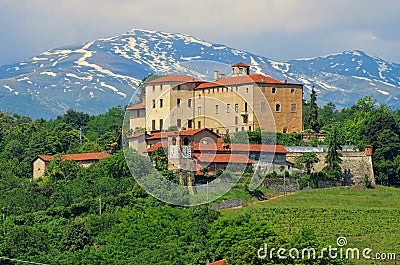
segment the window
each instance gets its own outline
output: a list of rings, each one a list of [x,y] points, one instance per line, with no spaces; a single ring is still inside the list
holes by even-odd
[[[191,108],[192,106],[192,99],[188,99],[188,107]]]
[[[160,118],[159,123],[160,130],[163,130],[163,119],[161,119]]]
[[[155,86],[153,84],[152,88],[152,91],[155,91]]]
[[[247,114],[247,112],[248,108],[247,110],[248,105],[246,101],[244,107],[244,110]]]
[[[249,131],[251,131],[252,127],[250,125],[249,127]]]
[[[278,112],[282,111],[281,110],[281,105],[278,103],[276,103],[275,107],[275,111]]]
[[[177,90],[180,90],[181,88],[181,86],[179,84],[177,87]]]
[[[276,88],[274,87],[272,87],[271,91],[274,95],[276,92]]]
[[[152,101],[153,108],[157,107],[156,106],[156,100],[154,98]]]
[[[202,109],[200,105],[198,108],[198,115],[202,115]]]
[[[265,112],[266,110],[266,102],[264,101],[260,103],[260,108],[262,112]]]
[[[238,104],[235,104],[235,112],[238,113]]]
[[[163,87],[161,86],[163,85],[160,85],[160,89],[161,91]]]
[[[188,137],[184,137],[183,141],[183,145],[187,146],[188,144],[189,146],[189,141]]]
[[[199,94],[199,100],[201,98],[201,94]],[[204,92],[204,91],[203,90],[203,92]]]
[[[180,107],[181,103],[181,99],[178,98],[177,101],[177,107]]]
[[[230,104],[227,104],[227,113],[230,113]]]
[[[238,120],[239,120],[237,116],[235,118],[235,125],[238,125]]]
[[[295,89],[293,88],[292,87],[290,91],[292,95],[293,94],[295,93]]]
[[[140,109],[136,110],[136,117],[139,117],[140,115],[140,110],[138,110]]]
[[[246,93],[250,92],[249,91],[248,87],[246,87]]]
[[[236,127],[235,130],[235,132],[238,132],[238,127]]]
[[[177,127],[180,128],[181,126],[181,119],[177,119]]]
[[[160,108],[164,107],[163,106],[163,99],[160,99]]]
[[[154,131],[155,130],[156,122],[155,120],[152,120],[152,131]]]
[[[201,128],[201,121],[198,121],[198,128]]]
[[[241,131],[244,131],[245,130],[244,127],[241,127]]]
[[[216,114],[218,114],[219,108],[218,104],[217,106],[216,104],[215,107]]]
[[[191,120],[192,119],[188,120],[188,128],[192,128],[193,127],[193,123],[192,125],[193,121]]]
[[[294,113],[297,111],[297,105],[293,103],[292,105],[291,103],[291,112]]]

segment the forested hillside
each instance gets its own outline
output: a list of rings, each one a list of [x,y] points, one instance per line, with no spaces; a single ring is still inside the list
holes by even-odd
[[[246,193],[248,205],[244,214],[222,215],[220,211],[210,211],[208,205],[189,207],[180,207],[168,205],[149,196],[135,181],[135,170],[129,172],[121,146],[121,129],[125,112],[119,108],[114,108],[99,116],[92,116],[71,110],[54,120],[35,120],[15,114],[0,113],[0,210],[3,215],[0,237],[0,264],[21,264],[17,260],[49,264],[201,264],[225,258],[232,264],[265,264],[265,260],[257,259],[257,251],[265,242],[271,247],[300,246],[316,248],[332,244],[332,238],[345,232],[334,219],[345,211],[342,207],[348,207],[348,211],[358,203],[375,203],[373,214],[367,204],[360,208],[357,215],[347,211],[345,216],[358,223],[364,221],[365,227],[374,227],[372,221],[380,228],[377,238],[372,239],[379,245],[389,243],[389,248],[398,246],[399,242],[389,242],[381,232],[390,228],[387,224],[379,224],[379,204],[386,207],[382,212],[385,221],[395,222],[400,214],[388,206],[389,197],[383,195],[388,192],[397,199],[397,189],[379,189],[375,192],[361,189],[357,193],[357,200],[348,199],[349,204],[332,205],[321,199],[318,207],[318,194],[311,200],[316,204],[300,206],[288,204],[284,206],[277,204],[276,215],[271,215],[268,209],[258,211],[250,208],[257,194],[247,191],[244,185],[238,185],[229,196]],[[307,130],[313,127],[314,131],[336,132],[338,144],[350,144],[358,146],[373,145],[377,182],[384,185],[399,186],[400,150],[399,112],[382,105],[378,105],[370,98],[364,98],[351,108],[338,110],[332,104],[316,109],[317,116],[308,114],[315,111],[312,102],[305,102],[305,123]],[[52,161],[44,177],[36,181],[32,180],[32,160],[40,154],[92,152],[105,151],[113,154],[88,168],[83,168],[71,161]],[[326,216],[323,231],[332,231],[332,237],[319,237],[320,233],[302,218],[310,218],[313,212]],[[300,261],[273,259],[272,264],[315,264],[314,260]],[[294,135],[280,135],[281,144],[292,142],[298,145],[298,138]],[[356,240],[358,235],[365,242],[365,236],[368,231],[361,223],[357,227],[357,234],[351,233]],[[142,165],[147,161],[143,156],[133,155],[133,164]],[[341,260],[325,259],[319,264],[348,264]],[[353,198],[354,193],[341,190],[341,198]],[[329,199],[334,200],[336,190],[332,189]],[[363,218],[372,214],[375,220]],[[283,225],[297,228],[289,231]],[[334,208],[337,210],[324,210],[320,207]],[[302,202],[302,196],[295,201]]]

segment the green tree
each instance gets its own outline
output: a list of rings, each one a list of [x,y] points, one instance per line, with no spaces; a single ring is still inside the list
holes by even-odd
[[[323,171],[328,177],[336,179],[340,179],[342,175],[341,169],[341,165],[342,159],[341,161],[339,150],[341,150],[341,147],[339,143],[338,134],[338,130],[337,126],[333,126],[333,127],[328,137],[327,142],[328,140],[327,153],[325,158],[325,162],[327,165],[323,170]]]
[[[317,98],[317,96],[314,87],[312,88],[312,92],[310,96],[310,106],[309,115],[307,119],[309,128],[313,130],[315,132],[319,132],[320,128],[320,126],[318,118],[318,106],[316,102]]]
[[[151,157],[155,164],[155,168],[159,171],[167,170],[168,168],[168,163],[167,152],[165,148],[161,147],[160,147],[152,153]]]
[[[317,153],[311,152],[306,152],[308,153],[304,153],[300,156],[295,158],[295,167],[299,168],[300,169],[305,169],[307,174],[309,175],[310,174],[314,164],[319,162],[319,160],[316,154]]]

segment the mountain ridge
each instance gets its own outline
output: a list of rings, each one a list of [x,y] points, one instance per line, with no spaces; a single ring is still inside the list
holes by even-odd
[[[400,64],[387,61],[359,50],[348,51],[311,58],[295,59],[283,63],[269,58],[219,44],[213,43],[185,34],[137,29],[133,29],[123,34],[95,40],[79,44],[69,45],[49,50],[18,63],[0,66],[0,110],[28,115],[34,118],[54,118],[70,108],[92,114],[99,114],[114,106],[126,106],[141,80],[151,74],[183,73],[211,81],[213,71],[217,70],[228,76],[230,72],[230,65],[242,61],[251,65],[251,72],[265,74],[275,79],[304,84],[306,98],[312,86],[317,90],[319,104],[333,102],[339,107],[347,107],[355,103],[358,98],[371,95],[381,103],[385,103],[395,108],[399,107]]]

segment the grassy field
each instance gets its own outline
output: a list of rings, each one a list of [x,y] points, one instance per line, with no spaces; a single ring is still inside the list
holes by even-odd
[[[304,230],[311,230],[319,241],[327,246],[331,245],[335,247],[337,237],[346,237],[348,243],[345,247],[362,249],[371,248],[374,253],[396,253],[397,260],[359,260],[353,261],[357,264],[400,264],[400,190],[387,187],[377,187],[373,189],[365,189],[361,187],[337,187],[333,188],[299,191],[295,193],[263,202],[251,202],[245,207],[238,209],[230,209],[221,211],[226,218],[235,218],[241,215],[250,213],[258,220],[262,219],[268,222],[278,234],[289,239]]]

